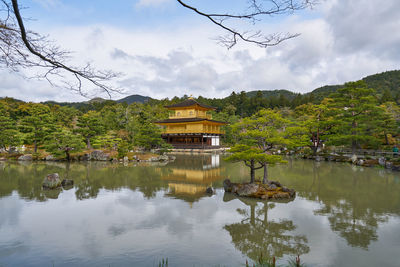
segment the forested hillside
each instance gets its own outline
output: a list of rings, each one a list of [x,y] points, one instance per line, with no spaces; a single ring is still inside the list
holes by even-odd
[[[84,106],[92,109],[85,109],[59,105],[52,103],[27,103],[9,98],[0,99],[0,149],[9,153],[15,148],[24,144],[30,146],[35,154],[44,156],[48,153],[68,160],[72,157],[71,153],[98,148],[118,152],[119,157],[126,155],[127,151],[136,148],[149,149],[169,147],[161,137],[162,130],[152,122],[168,118],[168,110],[163,106],[182,101],[186,97],[161,100],[150,99],[147,103],[118,103],[114,101],[92,101]],[[291,130],[284,140],[303,140],[302,146],[307,146],[316,151],[322,144],[358,148],[390,148],[396,142],[400,127],[400,108],[398,104],[377,94],[375,90],[368,87],[365,81],[349,82],[320,102],[306,96],[296,95],[291,101],[282,95],[264,98],[260,90],[251,98],[244,91],[239,94],[233,93],[225,99],[208,99],[200,97],[196,101],[218,107],[212,114],[214,120],[229,122],[223,128],[225,134],[222,140],[225,145],[234,144],[237,140],[236,123],[247,117],[252,117],[269,108],[268,114],[279,114]]]
[[[288,90],[265,90],[245,92],[246,91],[237,92],[233,92],[228,96],[224,98],[206,98],[201,96],[197,99],[203,103],[217,107],[220,111],[224,109],[233,110],[236,115],[242,116],[246,116],[253,113],[260,108],[281,108],[286,107],[293,108],[306,103],[311,103],[318,104],[324,99],[345,85],[326,85],[305,94],[295,93]],[[187,98],[187,94],[181,97],[176,96],[171,99],[158,100],[147,96],[143,96],[135,94],[123,98],[118,100],[110,100],[98,98],[82,102],[61,102],[49,101],[43,102],[43,104],[64,106],[72,107],[82,112],[86,112],[90,110],[99,110],[103,107],[115,103],[123,103],[129,105],[133,103],[147,103],[151,105],[166,105],[179,102]],[[379,103],[383,103],[389,101],[400,103],[400,70],[394,70],[368,76],[362,79],[366,84],[368,88],[375,89]]]

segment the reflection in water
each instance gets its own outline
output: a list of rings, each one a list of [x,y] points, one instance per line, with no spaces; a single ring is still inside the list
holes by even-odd
[[[205,196],[206,189],[213,186],[213,182],[223,179],[220,172],[224,172],[224,168],[220,167],[220,154],[213,154],[207,155],[199,155],[188,157],[179,158],[174,162],[167,166],[168,172],[161,175],[161,179],[168,182],[169,193],[166,195],[185,200],[190,203],[194,202]]]
[[[339,233],[339,235],[345,239],[349,245],[366,249],[370,246],[371,242],[377,240],[377,230],[379,225],[387,221],[389,214],[400,215],[400,188],[396,181],[398,174],[388,171],[373,169],[375,168],[364,168],[346,164],[330,164],[314,162],[302,162],[296,161],[296,164],[292,164],[287,168],[283,169],[282,166],[274,169],[274,175],[285,178],[283,183],[289,183],[291,187],[297,188],[299,195],[317,201],[321,204],[321,207],[313,212],[317,215],[327,216],[332,230]],[[382,178],[382,171],[385,172]],[[313,168],[309,168],[310,164]],[[309,177],[312,177],[311,182]]]
[[[275,256],[279,258],[285,255],[301,255],[309,252],[309,248],[307,245],[307,239],[305,235],[297,235],[292,232],[297,228],[292,221],[287,219],[282,219],[278,221],[268,219],[268,211],[275,207],[274,203],[263,201],[260,206],[256,200],[240,198],[240,201],[250,208],[236,210],[244,218],[239,222],[223,226],[232,237],[232,241],[235,247],[254,261],[260,258],[260,254],[270,259]],[[231,193],[225,193],[224,197],[224,201],[229,201],[233,197]]]
[[[179,155],[175,161],[164,166],[152,163],[123,165],[100,162],[76,163],[21,163],[0,162],[0,265],[17,266],[32,261],[32,267],[50,264],[53,259],[59,260],[57,266],[81,265],[85,261],[87,266],[110,265],[150,265],[162,257],[175,258],[176,265],[191,266],[195,264],[236,266],[244,262],[245,258],[257,259],[261,252],[266,256],[285,257],[302,253],[310,266],[397,266],[392,260],[397,256],[400,240],[398,223],[400,219],[400,174],[376,168],[363,168],[346,164],[300,160],[289,160],[288,164],[270,167],[270,178],[297,190],[297,198],[289,203],[256,202],[246,199],[228,201],[231,196],[223,193],[222,180],[228,178],[235,182],[248,181],[248,170],[244,165],[225,162],[216,155]],[[42,191],[41,184],[44,176],[55,171],[62,177],[74,180],[74,188]],[[215,195],[205,195],[205,189],[210,186],[217,190]],[[43,255],[48,253],[48,257],[38,259],[36,255]],[[326,257],[331,257],[329,265],[324,261]],[[262,177],[262,170],[255,175]]]

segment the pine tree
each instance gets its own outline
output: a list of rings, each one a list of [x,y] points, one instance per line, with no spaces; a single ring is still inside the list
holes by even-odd
[[[232,161],[237,161],[241,160],[245,162],[246,166],[250,167],[251,175],[251,182],[254,182],[254,171],[259,168],[264,168],[263,183],[268,183],[268,164],[274,164],[280,162],[284,162],[281,156],[274,155],[269,151],[276,146],[281,145],[287,145],[291,142],[291,138],[285,138],[286,129],[290,122],[282,117],[278,112],[270,109],[262,109],[252,116],[244,119],[232,126],[237,133],[242,144],[234,146],[231,150],[234,154],[226,159]]]
[[[5,151],[9,152],[11,151],[11,147],[20,145],[22,140],[21,141],[21,136],[17,129],[16,124],[16,123],[10,116],[5,106],[5,104],[1,103],[0,104],[0,148],[5,150]]]
[[[26,141],[34,144],[34,152],[37,153],[38,146],[43,143],[47,135],[51,134],[55,129],[56,124],[53,116],[48,106],[41,104],[30,103],[23,107],[27,115],[22,118],[20,122],[20,128],[22,132],[26,133]]]
[[[73,133],[67,129],[59,129],[46,137],[45,144],[44,146],[48,152],[52,153],[53,155],[58,156],[65,155],[66,160],[70,161],[71,157],[71,152],[78,152],[82,150],[85,146],[84,142],[82,141],[82,137]]]
[[[105,132],[105,128],[102,121],[100,113],[95,111],[89,111],[89,112],[80,117],[79,117],[77,125],[78,127],[77,132],[78,132],[82,135],[86,142],[87,148],[90,149],[91,147],[91,138],[102,134]]]
[[[350,146],[353,151],[364,146],[376,147],[380,144],[379,135],[384,129],[385,126],[382,123],[386,115],[382,107],[377,106],[377,100],[375,96],[375,90],[367,87],[366,83],[362,81],[346,83],[344,88],[339,89],[336,93],[332,95],[333,101],[330,106],[334,116],[334,125],[332,133],[329,137],[329,143],[335,145],[343,145]]]

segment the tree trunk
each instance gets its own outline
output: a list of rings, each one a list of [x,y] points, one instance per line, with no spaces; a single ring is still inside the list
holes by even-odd
[[[90,149],[91,149],[90,137],[85,138],[87,139],[87,148]]]
[[[316,156],[317,155],[318,145],[316,146],[314,145],[315,143],[311,146],[310,147],[313,152],[313,155]]]
[[[65,149],[66,157],[67,161],[70,161],[70,154],[68,148],[66,151]]]
[[[269,208],[268,206],[268,202],[264,202],[264,227],[267,226],[268,220],[268,208]]]
[[[250,224],[254,226],[255,224],[255,204],[251,204],[250,207]]]
[[[385,143],[387,145],[389,145],[388,134],[385,132],[384,131]]]
[[[261,183],[266,184],[268,183],[268,171],[267,167],[268,168],[267,164],[264,165],[264,169],[263,182]]]
[[[37,153],[37,147],[38,149],[37,145],[37,141],[35,138],[34,143],[34,153]]]
[[[250,183],[254,183],[255,181],[255,171],[254,160],[249,161],[251,162],[250,165],[250,172],[251,178]]]
[[[352,134],[353,138],[352,143],[352,151],[354,155],[357,148],[358,148],[358,144],[357,140],[354,139],[354,136],[357,135],[356,126],[357,128],[357,122],[354,120],[353,119],[352,126]],[[353,111],[352,115],[355,116],[354,112]]]

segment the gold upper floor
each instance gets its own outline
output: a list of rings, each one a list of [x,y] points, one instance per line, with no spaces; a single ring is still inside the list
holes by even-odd
[[[167,124],[164,126],[163,133],[168,134],[189,133],[199,133],[218,134],[222,134],[226,133],[224,131],[220,129],[220,125],[216,124],[217,123],[212,123],[205,121],[201,122],[193,123],[177,123]]]
[[[169,115],[169,119],[192,118],[199,118],[212,119],[212,115],[207,113],[205,110],[202,110],[193,108],[191,109],[178,109],[171,111]]]

